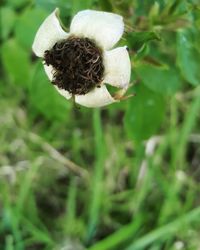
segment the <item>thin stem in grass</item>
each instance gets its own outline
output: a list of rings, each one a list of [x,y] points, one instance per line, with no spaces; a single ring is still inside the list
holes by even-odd
[[[8,235],[9,236],[6,236],[5,243],[6,247],[5,245],[5,250],[14,250],[14,240],[12,235]]]
[[[74,231],[76,226],[75,227],[76,213],[76,207],[77,189],[77,181],[79,181],[75,178],[73,178],[70,182],[70,188],[69,186],[68,192],[67,207],[66,215],[64,219],[64,227],[68,235],[73,235]]]
[[[177,165],[173,160],[175,156],[177,150],[176,150],[178,134],[177,127],[178,129],[178,108],[177,99],[174,97],[171,98],[170,107],[170,119],[169,136],[165,139],[169,140],[169,146],[170,150],[171,158],[170,166],[175,170],[177,167]]]
[[[140,167],[142,162],[144,158],[145,153],[145,149],[144,144],[140,141],[135,141],[133,146],[135,150],[135,156],[133,160],[132,167],[133,167],[131,173],[131,180],[133,187],[135,184],[136,181],[137,183],[136,177],[140,171]]]
[[[175,156],[174,157],[174,161],[175,163],[179,163],[178,165],[183,167],[184,164],[186,147],[188,142],[188,140],[193,128],[195,127],[198,116],[200,109],[200,100],[199,93],[200,95],[200,90],[198,87],[196,95],[193,101],[190,106],[186,115],[185,118],[182,128],[180,132],[179,141]]]
[[[104,156],[105,158],[104,148],[103,135],[101,119],[100,114],[100,110],[95,109],[93,113],[93,127],[94,131],[95,147],[95,153],[96,159],[94,168],[94,172],[92,176],[91,189],[91,197],[89,211],[89,219],[87,236],[86,241],[88,242],[91,240],[95,233],[100,217],[99,213],[100,211],[102,201],[103,181],[102,183],[104,168]]]

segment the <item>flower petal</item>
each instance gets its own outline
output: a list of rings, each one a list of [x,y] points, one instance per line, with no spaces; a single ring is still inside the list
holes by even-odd
[[[75,98],[75,102],[81,105],[88,107],[100,107],[105,106],[112,103],[118,101],[111,96],[107,89],[105,85],[103,85],[99,88],[96,88],[88,93],[84,95],[76,95]]]
[[[59,93],[61,95],[67,99],[68,100],[72,97],[72,93],[71,95],[67,90],[63,89],[59,89],[55,84],[54,86]]]
[[[88,10],[84,10],[77,13],[72,20],[70,28],[70,33],[74,34],[74,35],[86,37],[93,39],[97,42],[98,45],[105,49],[109,49],[115,45],[118,42],[122,35],[124,30],[124,25],[122,16],[115,14],[107,12],[99,11]]]
[[[43,57],[45,51],[51,49],[56,42],[60,40],[65,39],[70,35],[64,31],[61,26],[58,17],[59,11],[58,9],[54,9],[56,10],[47,17],[39,28],[37,32],[33,43],[32,48],[35,54],[39,57]]]
[[[52,82],[53,78],[53,74],[54,70],[52,66],[51,65],[47,66],[48,65],[44,64],[44,68],[45,72],[47,75],[50,81]],[[59,89],[55,84],[54,86],[55,88],[59,93],[60,94],[66,98],[67,100],[71,98],[72,96],[68,91],[63,89]]]
[[[119,47],[110,51],[105,51],[104,55],[105,76],[103,82],[119,88],[128,88],[129,82],[130,82],[131,68],[131,64],[128,52],[126,46],[122,47]]]
[[[45,72],[47,75],[50,81],[52,82],[53,78],[54,69],[53,68],[50,64],[48,67],[45,63],[44,65],[44,61],[43,64]]]

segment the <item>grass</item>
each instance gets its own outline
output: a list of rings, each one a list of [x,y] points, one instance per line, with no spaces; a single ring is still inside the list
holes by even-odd
[[[170,19],[176,27],[181,24],[176,19],[178,15],[178,0],[171,7],[163,1],[158,1],[164,10],[164,21],[159,23],[159,19],[154,20],[157,7],[152,3],[143,4],[135,0],[136,17],[147,16],[149,23],[137,23],[144,26],[145,31],[152,32],[154,25],[158,29],[157,21],[161,26],[161,41],[147,43],[148,48],[137,53],[130,51],[133,65],[132,80],[140,83],[130,88],[129,92],[141,93],[119,103],[100,109],[90,109],[76,107],[55,93],[44,73],[40,62],[30,59],[31,38],[25,39],[20,32],[26,11],[37,13],[37,18],[31,18],[24,23],[29,26],[28,32],[33,38],[40,19],[46,16],[54,2],[37,1],[41,9],[38,13],[34,3],[24,0],[19,3],[12,1],[4,2],[4,6],[12,16],[1,40],[3,51],[0,85],[0,249],[11,250],[118,250],[200,250],[199,236],[200,232],[200,172],[199,168],[200,164],[200,90],[198,85],[190,84],[177,69],[180,79],[180,88],[170,95],[154,92],[145,85],[135,72],[139,66],[133,61],[137,58],[143,63],[150,59],[154,68],[158,59],[161,65],[170,64],[172,68],[176,59],[175,30],[172,36]],[[64,23],[78,10],[92,6],[120,13],[124,15],[130,27],[132,21],[136,26],[136,22],[126,11],[131,9],[131,1],[124,1],[121,5],[116,1],[84,1],[78,1],[72,7],[68,6]],[[149,114],[147,105],[143,105],[150,95],[150,102],[163,98],[166,109],[158,108],[156,112],[164,112],[160,124],[154,110]],[[9,64],[11,56],[20,58],[21,64],[13,61]],[[29,70],[24,79],[23,68],[27,62]],[[127,110],[136,120],[126,119]],[[142,124],[136,127],[138,117],[143,117]],[[11,22],[17,15],[16,26]],[[63,2],[59,0],[56,4],[63,7]],[[199,12],[195,12],[195,18],[199,19]],[[150,136],[143,138],[144,133]],[[18,47],[22,49],[15,53]],[[191,8],[190,1],[186,1]],[[176,16],[172,13],[176,9]],[[28,62],[22,58],[29,58]]]
[[[197,125],[198,114],[200,109],[199,96],[195,95],[189,105],[182,124],[177,126],[178,116],[176,111],[172,112],[172,117],[168,121],[169,129],[165,135],[160,136],[153,154],[145,154],[142,142],[141,149],[134,150],[134,146],[131,141],[127,140],[119,126],[115,126],[113,121],[105,123],[99,110],[94,110],[92,119],[90,118],[92,126],[88,138],[84,140],[85,145],[90,144],[94,155],[91,165],[87,165],[88,160],[78,160],[78,164],[87,169],[88,179],[74,174],[69,167],[48,154],[53,151],[44,151],[43,142],[53,146],[55,142],[50,142],[44,138],[42,143],[36,143],[29,134],[38,132],[38,124],[32,125],[27,121],[28,117],[22,108],[14,103],[6,106],[8,99],[1,98],[1,108],[5,113],[1,112],[2,116],[1,131],[1,152],[3,164],[1,171],[1,195],[3,203],[2,210],[1,235],[4,235],[1,241],[6,249],[29,249],[28,246],[32,245],[36,248],[49,249],[60,246],[65,239],[83,242],[92,250],[109,249],[144,249],[148,246],[169,249],[174,249],[173,242],[182,241],[186,247],[183,249],[195,249],[198,245],[199,216],[198,199],[199,190],[198,179],[198,169],[194,169],[186,157],[188,149],[188,143],[192,143],[191,133]],[[178,109],[180,104],[172,98],[173,109]],[[44,202],[38,201],[39,194],[44,192]],[[76,147],[82,148],[82,140],[78,140]],[[145,160],[145,166],[143,174],[138,177]],[[65,142],[60,141],[60,147],[66,147]],[[195,144],[195,151],[199,146],[199,140]],[[82,159],[80,150],[77,159]],[[22,127],[26,127],[25,133]],[[23,120],[19,118],[23,115]]]

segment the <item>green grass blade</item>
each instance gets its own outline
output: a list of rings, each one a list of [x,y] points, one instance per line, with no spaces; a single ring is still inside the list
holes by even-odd
[[[92,188],[91,186],[92,191],[91,204],[89,210],[89,223],[88,228],[87,241],[91,239],[95,233],[95,230],[99,222],[99,213],[102,201],[101,196],[103,185],[102,180],[104,169],[104,150],[103,137],[103,133],[100,114],[100,110],[95,109],[93,115],[93,122],[95,141],[95,150],[96,160],[94,168],[94,172],[92,178]]]
[[[88,249],[89,250],[103,250],[101,249],[107,250],[112,249],[117,246],[121,243],[130,238],[138,229],[141,223],[141,219],[139,216],[138,218],[129,224],[123,227],[111,235],[99,242],[98,242],[93,246]]]
[[[175,158],[175,162],[180,160],[182,161],[181,163],[183,164],[185,152],[188,140],[189,135],[190,135],[192,130],[195,126],[198,116],[200,109],[200,89],[197,89],[196,95],[192,103],[191,103],[187,113],[185,117],[185,120],[182,129],[180,133],[180,137],[179,144],[176,151]]]
[[[191,223],[194,221],[200,220],[200,207],[198,207],[189,212],[183,216],[157,229],[156,229],[149,233],[145,235],[136,241],[134,242],[128,247],[124,250],[135,250],[144,249],[150,244],[157,241],[162,239],[163,238],[169,237],[173,234],[175,233],[182,228],[182,227]]]

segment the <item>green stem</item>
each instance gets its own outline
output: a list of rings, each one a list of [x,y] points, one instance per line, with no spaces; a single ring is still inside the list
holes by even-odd
[[[104,170],[104,160],[105,154],[104,149],[103,134],[101,120],[100,114],[100,110],[95,109],[93,115],[93,124],[95,144],[95,151],[96,159],[94,168],[94,172],[92,176],[91,187],[91,198],[89,210],[89,219],[87,237],[87,242],[91,240],[91,239],[94,235],[99,222],[100,217],[99,212],[101,207],[102,201],[102,195],[103,187],[102,182]]]

